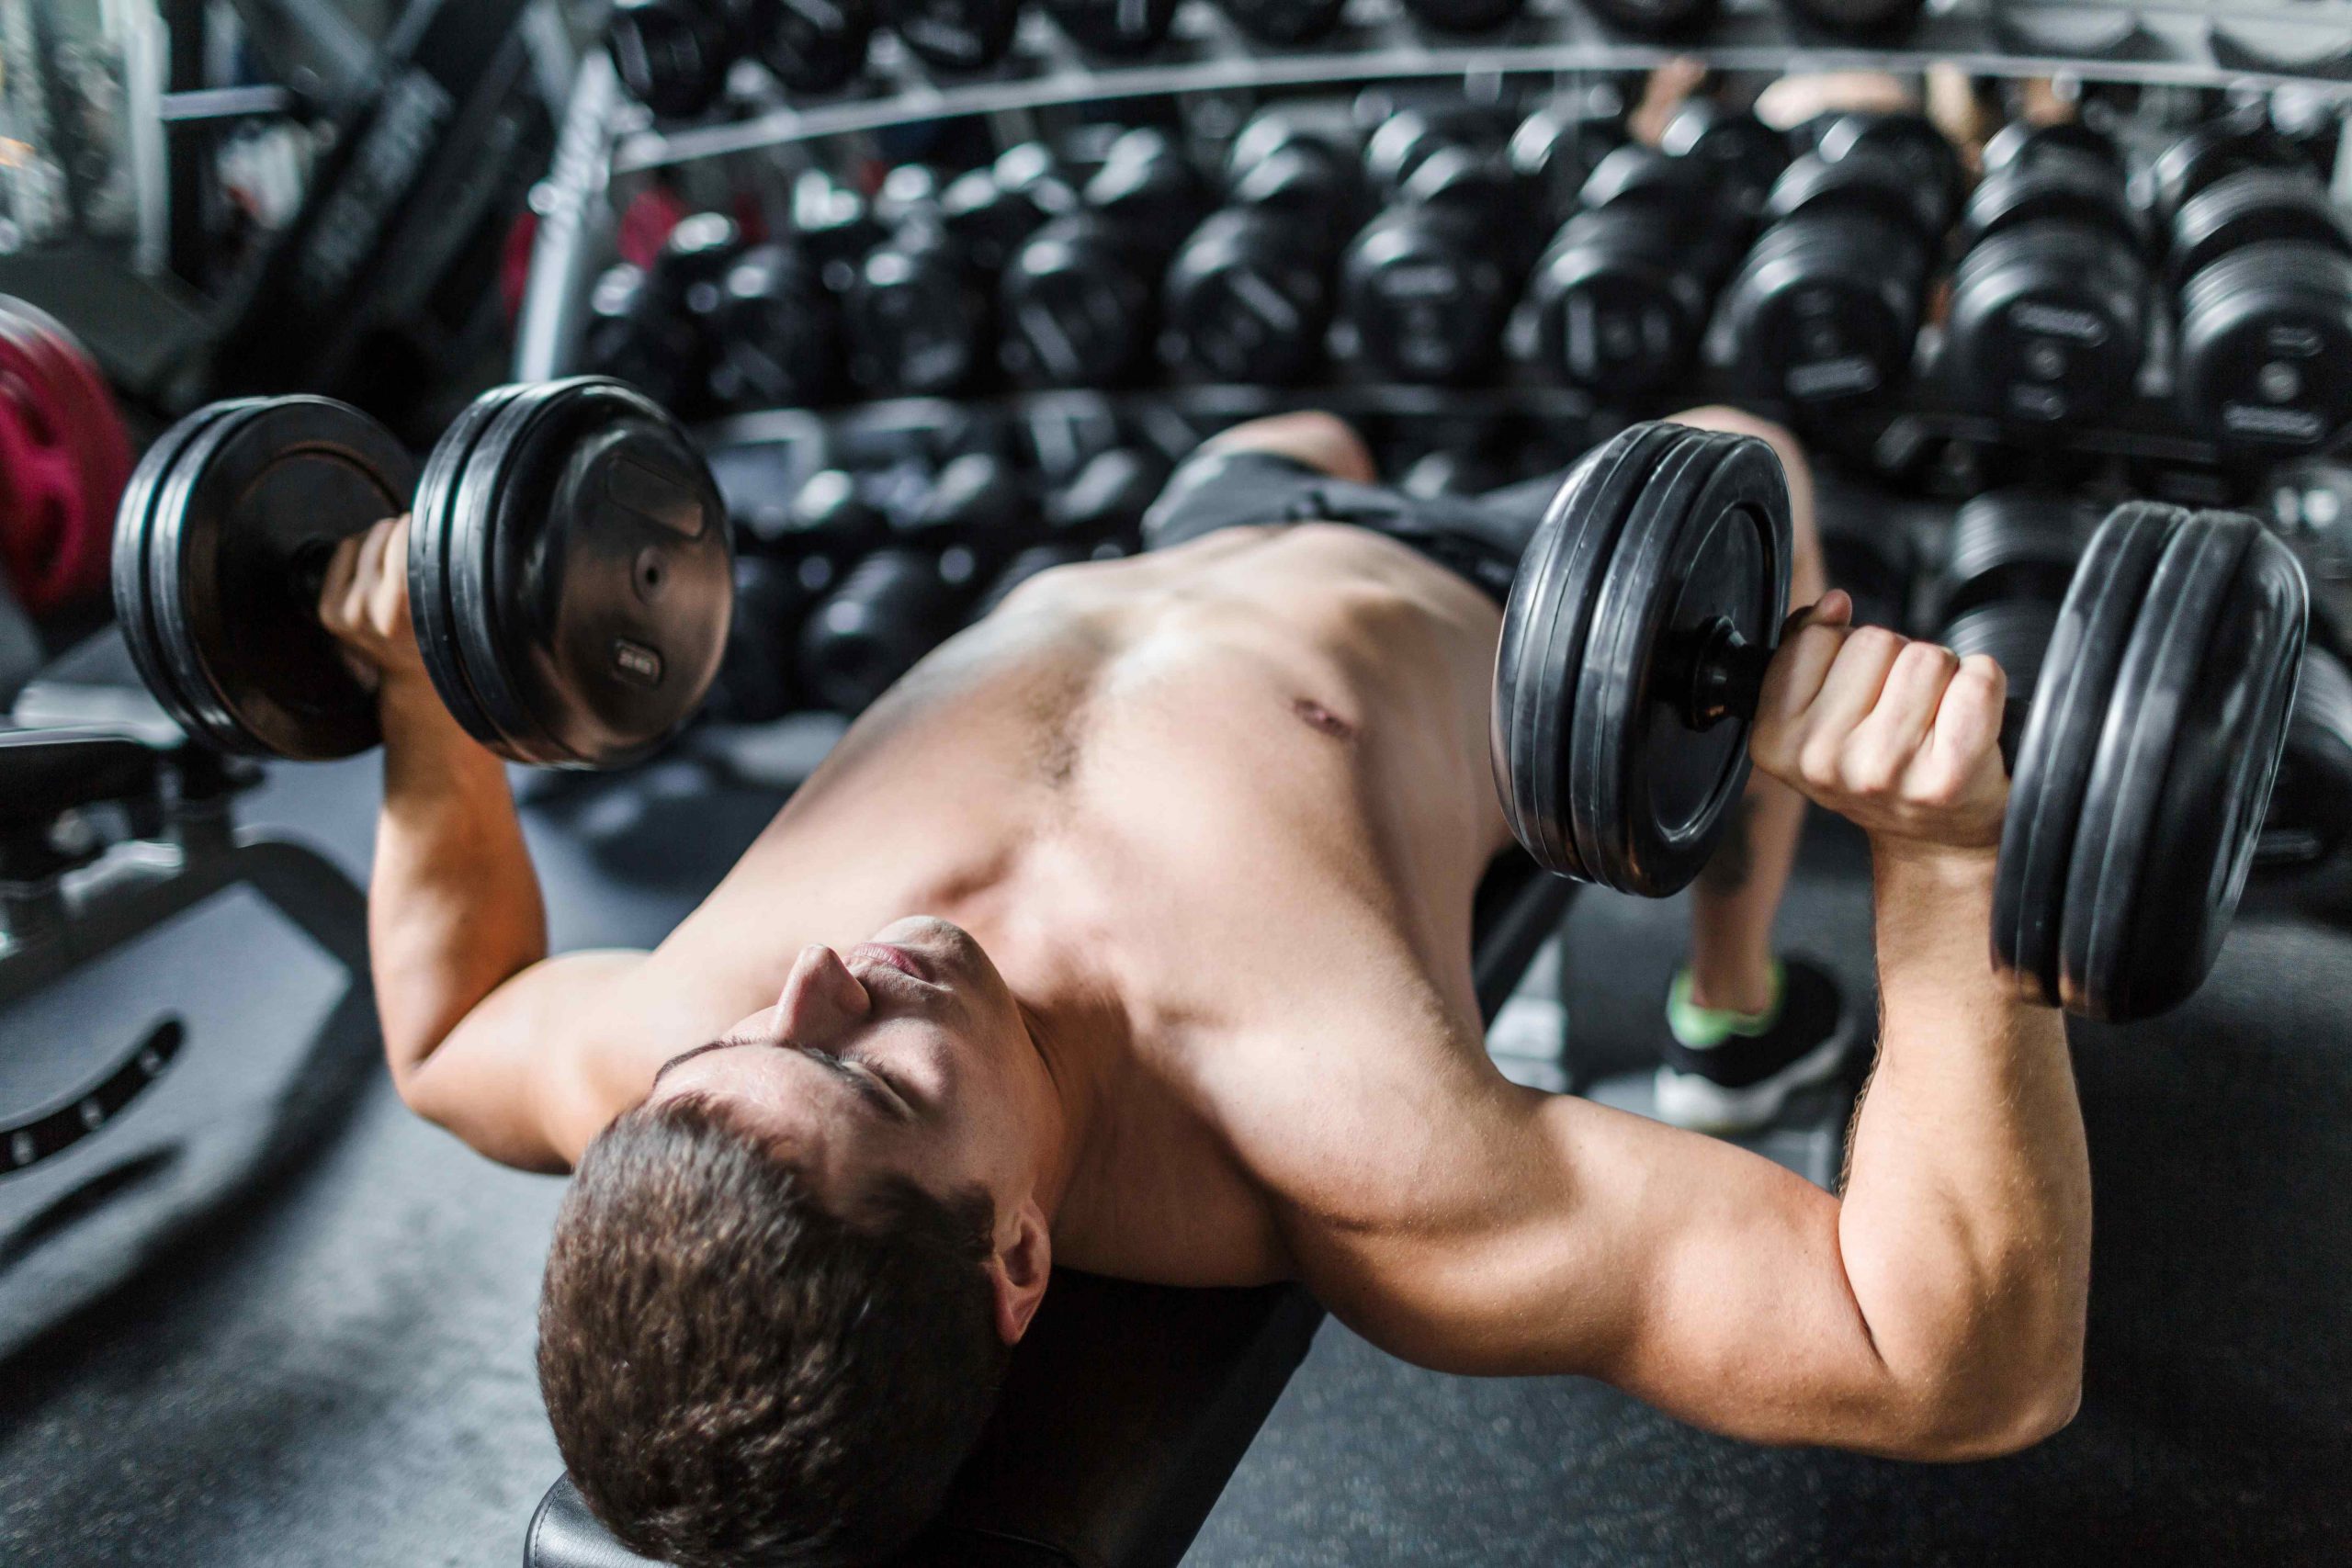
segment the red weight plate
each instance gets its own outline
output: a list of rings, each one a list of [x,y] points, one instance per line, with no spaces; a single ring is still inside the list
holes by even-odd
[[[70,599],[74,584],[70,547],[75,530],[84,525],[87,495],[67,432],[68,413],[47,361],[24,333],[0,318],[0,562],[27,608],[40,615]]]
[[[45,370],[48,388],[62,413],[60,430],[79,478],[82,503],[58,546],[53,570],[61,603],[96,592],[106,581],[114,516],[133,461],[128,435],[106,383],[92,358],[67,329],[44,312],[22,301],[0,296],[0,332],[18,342]]]

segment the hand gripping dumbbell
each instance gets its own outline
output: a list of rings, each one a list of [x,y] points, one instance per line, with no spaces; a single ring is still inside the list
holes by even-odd
[[[972,72],[996,65],[1010,52],[1018,29],[1021,0],[882,0],[886,19],[908,49],[931,67],[948,72]]]
[[[958,627],[965,609],[1014,547],[1027,509],[1024,494],[1006,464],[990,454],[968,452],[944,466],[925,499],[911,513],[892,522],[889,543],[865,557],[809,616],[799,648],[803,688],[820,705],[845,715],[861,712]]]
[[[1222,0],[1223,9],[1238,28],[1258,41],[1278,45],[1298,45],[1324,39],[1337,30],[1350,0]]]
[[[1938,195],[1921,185],[1908,166],[1877,152],[1855,151],[1834,162],[1815,152],[1797,159],[1773,187],[1764,210],[1768,225],[1721,296],[1710,337],[1710,359],[1730,365],[1761,395],[1799,404],[1837,404],[1871,397],[1904,378],[1911,362],[1940,230]]]
[[[2131,502],[2098,529],[2067,592],[2031,707],[2014,704],[2003,730],[2011,784],[1995,893],[1992,959],[2022,996],[2112,1021],[2143,1018],[2183,1000],[2208,974],[2237,903],[2278,768],[2306,632],[2308,589],[2291,553],[2252,518]],[[1578,463],[1530,544],[1506,612],[1492,712],[1496,776],[1515,836],[1549,870],[1632,892],[1664,897],[1695,879],[1736,811],[1749,773],[1748,731],[1787,607],[1791,527],[1786,480],[1769,445],[1754,438],[1650,423],[1628,429]]]
[[[1044,9],[1068,36],[1083,49],[1107,57],[1128,58],[1148,55],[1163,44],[1172,27],[1180,0],[1044,0]]]
[[[1955,271],[1947,332],[1955,385],[1982,410],[2026,429],[2052,429],[2109,413],[2131,397],[2146,351],[2150,278],[2143,258],[2145,238],[2118,162],[2055,138],[2021,134],[2006,143],[1996,137],[1987,173],[1967,202],[1959,228],[1964,251]]]
[[[2217,153],[2174,170],[2167,188],[2187,191],[2172,214],[2165,271],[2177,310],[2176,387],[2182,413],[2199,428],[2233,447],[2276,457],[2320,449],[2352,421],[2352,223],[2309,168],[2252,163],[2258,141],[2237,149],[2248,160],[2233,170],[2203,179],[2223,159]]]
[[[1229,155],[1225,205],[1191,234],[1170,265],[1162,290],[1161,358],[1173,368],[1217,380],[1271,386],[1292,384],[1309,374],[1320,361],[1332,315],[1336,266],[1358,197],[1358,156],[1342,122],[1299,110],[1274,110],[1253,118],[1237,139]]]
[[[376,695],[349,668],[317,616],[317,600],[335,546],[389,517],[410,514],[407,585],[419,648],[432,683],[460,726],[513,761],[584,769],[618,766],[649,755],[695,712],[718,667],[730,624],[732,547],[729,520],[709,471],[676,421],[640,393],[612,380],[584,378],[495,389],[469,406],[433,451],[422,473],[382,425],[349,406],[310,396],[211,404],[168,431],[141,461],[119,510],[112,571],[115,607],[138,671],[157,699],[191,736],[229,752],[319,761],[350,755],[379,740]]]
[[[1625,146],[1604,157],[1585,186],[1581,210],[1566,222],[1537,265],[1510,333],[1513,355],[1572,384],[1610,394],[1636,397],[1661,389],[1683,377],[1705,331],[1716,292],[1740,255],[1747,230],[1737,201],[1711,164],[1642,146]]]
[[[1341,342],[1353,357],[1377,374],[1407,382],[1455,385],[1487,375],[1499,356],[1507,321],[1532,256],[1523,250],[1519,206],[1525,194],[1503,153],[1508,128],[1475,107],[1407,109],[1390,117],[1371,138],[1365,161],[1371,184],[1386,197],[1386,207],[1351,243],[1341,264]]]
[[[1106,162],[1083,188],[1083,209],[1048,224],[1031,237],[1008,265],[1000,288],[1005,367],[1024,382],[1053,387],[1111,387],[1125,382],[1144,366],[1155,344],[1157,306],[1166,262],[1209,205],[1201,177],[1182,151],[1155,129],[1128,131],[1113,145]]]

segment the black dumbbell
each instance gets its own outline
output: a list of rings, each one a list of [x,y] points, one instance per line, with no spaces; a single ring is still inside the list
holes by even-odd
[[[2033,702],[2013,704],[2002,729],[2011,784],[1995,889],[1991,943],[1996,968],[2021,996],[2115,1021],[2148,1017],[2185,1000],[2209,972],[2236,907],[2277,773],[2308,623],[2308,588],[2290,551],[2251,517],[2133,502],[2113,512],[2092,538],[2061,607]],[[1749,773],[1748,732],[1788,604],[1791,525],[1785,475],[1762,440],[1654,423],[1633,426],[1580,462],[1554,500],[1514,582],[1497,660],[1492,753],[1508,819],[1521,843],[1550,870],[1633,892],[1664,897],[1694,880],[1736,815]]]
[[[752,17],[749,40],[752,52],[787,92],[797,95],[830,94],[848,85],[864,73],[877,19],[877,0],[761,0]]]
[[[2108,414],[2131,397],[2146,351],[2150,282],[2140,220],[2113,162],[2045,139],[2022,142],[1987,174],[1969,199],[1960,225],[1963,252],[1955,272],[1947,333],[1956,387],[1979,408],[2025,428],[2051,429]]]
[[[1531,112],[1514,130],[1506,152],[1510,166],[1523,186],[1535,197],[1539,220],[1548,232],[1573,216],[1593,171],[1607,155],[1627,142],[1623,117],[1585,103],[1570,102],[1548,106]]]
[[[1780,0],[1780,4],[1799,22],[1840,38],[1867,42],[1890,42],[1911,30],[1923,8],[1923,0]]]
[[[956,458],[943,468],[924,502],[893,528],[891,543],[864,558],[808,617],[800,646],[803,687],[814,700],[836,712],[860,713],[958,626],[965,608],[1018,542],[1026,501],[1006,465],[991,455],[974,453]]]
[[[1227,381],[1283,386],[1306,377],[1319,361],[1332,313],[1336,263],[1357,200],[1357,152],[1331,117],[1277,110],[1253,118],[1236,141],[1228,161],[1226,206],[1192,234],[1172,262],[1163,289],[1161,357],[1173,368]]]
[[[1987,175],[2013,166],[2030,166],[2046,152],[2055,152],[2093,160],[2108,168],[2119,183],[2126,181],[2130,170],[2121,148],[2111,136],[2077,119],[2040,123],[2020,119],[2008,121],[1985,142],[1981,154],[1981,165]]]
[[[780,718],[804,705],[794,681],[794,651],[811,601],[787,561],[745,553],[734,562],[734,609],[720,667],[707,699],[705,710],[715,721],[762,725]]]
[[[1046,539],[1019,550],[996,575],[972,609],[968,619],[978,622],[993,613],[1012,592],[1034,578],[1059,567],[1123,557],[1139,550],[1142,517],[1166,483],[1170,467],[1154,453],[1123,446],[1102,452],[1081,468],[1067,485],[1048,495],[1045,513]]]
[[[1908,111],[1848,111],[1821,116],[1807,128],[1815,153],[1832,164],[1856,152],[1884,157],[1904,167],[1920,187],[1922,206],[1939,236],[1957,214],[1965,193],[1965,174],[1957,150],[1932,120],[1921,114]]]
[[[1134,554],[1142,547],[1142,520],[1170,478],[1170,465],[1154,450],[1134,446],[1119,446],[1098,454],[1047,496],[1043,516],[1049,542],[1071,543],[1092,554],[1110,556]]]
[[[950,72],[969,72],[986,69],[1001,62],[1010,51],[1018,29],[1021,0],[882,0],[886,20],[915,56],[934,68]]]
[[[1523,8],[1524,0],[1399,0],[1405,10],[1430,28],[1449,33],[1475,33],[1493,30],[1516,17]]]
[[[1787,134],[1766,124],[1750,111],[1732,109],[1712,99],[1699,98],[1687,101],[1668,121],[1658,141],[1661,151],[1707,166],[1715,173],[1719,189],[1750,220],[1759,216],[1770,189],[1792,160]]]
[[[1962,507],[1954,521],[1937,587],[1939,641],[1963,657],[1980,653],[1995,658],[2007,676],[2012,697],[2031,699],[2088,531],[2082,511],[2069,497],[2042,491],[2005,489],[1974,498]]]
[[[1709,26],[1721,11],[1720,0],[1584,0],[1585,9],[1610,26],[1638,37],[1655,39],[1680,39],[1690,37]]]
[[[993,316],[987,278],[940,218],[926,215],[903,223],[890,240],[865,258],[844,304],[849,373],[857,386],[877,395],[942,396],[967,390],[987,369]]]
[[[172,428],[150,451],[123,497],[115,539],[113,596],[136,666],[156,697],[190,735],[230,752],[316,761],[350,755],[379,740],[375,694],[356,678],[314,613],[328,561],[339,543],[402,511],[412,515],[406,579],[418,642],[433,684],[461,727],[513,761],[567,767],[614,767],[649,755],[695,713],[716,673],[728,638],[733,593],[731,529],[712,475],[675,419],[636,390],[601,378],[499,389],[471,404],[435,449],[421,474],[382,425],[349,406],[311,397],[211,404]]]
[[[1367,150],[1367,173],[1388,204],[1351,243],[1341,264],[1342,342],[1357,359],[1379,374],[1402,381],[1443,384],[1465,382],[1489,372],[1498,355],[1509,315],[1532,257],[1522,250],[1523,220],[1517,211],[1525,195],[1503,154],[1510,127],[1476,109],[1407,110],[1391,117],[1374,135]]]
[[[1259,41],[1279,45],[1296,45],[1325,39],[1337,30],[1350,0],[1222,0],[1223,9],[1238,28]]]
[[[1085,186],[1083,209],[1048,224],[1031,237],[1007,266],[1000,289],[1004,331],[1002,351],[1007,368],[1030,384],[1062,387],[1108,387],[1122,384],[1141,368],[1154,346],[1161,272],[1167,259],[1200,218],[1207,200],[1200,177],[1182,151],[1157,130],[1138,130],[1120,137],[1103,165]]]
[[[821,170],[805,171],[792,185],[788,213],[790,240],[815,266],[822,282],[839,297],[848,294],[866,256],[888,237],[866,197]]]
[[[582,365],[589,371],[636,385],[666,408],[688,405],[707,366],[707,343],[697,322],[679,310],[654,309],[645,270],[623,262],[602,273],[591,291],[582,348]]]
[[[1682,378],[1704,333],[1716,291],[1739,257],[1747,227],[1740,200],[1724,187],[1715,165],[1646,147],[1627,145],[1604,158],[1585,187],[1583,209],[1568,220],[1538,263],[1511,330],[1514,355],[1577,386],[1635,398],[1659,389]]]
[[[2352,674],[2333,652],[2315,644],[2308,649],[2288,727],[2285,751],[2256,852],[2256,866],[2271,869],[2312,863],[2334,857],[2352,837]]]
[[[676,225],[650,267],[640,271],[623,263],[605,272],[592,293],[582,354],[587,369],[628,381],[673,410],[692,416],[708,406],[717,338],[710,326],[722,303],[723,282],[743,246],[734,221],[717,212],[692,215]]]
[[[763,503],[744,511],[736,520],[741,551],[736,563],[736,609],[726,655],[709,703],[714,716],[737,722],[763,723],[811,704],[797,666],[800,639],[811,609],[836,587],[860,559],[887,542],[889,534],[886,516],[865,498],[851,473],[828,468],[812,475],[782,503]]]
[[[710,386],[721,407],[775,408],[812,405],[827,400],[835,389],[843,357],[840,300],[806,251],[792,243],[768,243],[752,248],[738,258],[722,281],[718,306],[708,320],[716,349]]]
[[[707,112],[723,94],[729,73],[743,50],[742,24],[747,0],[616,0],[605,35],[606,47],[625,87],[658,117],[673,119],[692,118]]]
[[[1044,9],[1070,39],[1083,49],[1109,57],[1135,57],[1150,54],[1165,41],[1172,27],[1179,0],[1044,0]]]
[[[1935,209],[1939,198],[1905,164],[1873,152],[1854,151],[1834,162],[1812,153],[1794,161],[1767,199],[1765,229],[1721,299],[1711,334],[1711,357],[1735,366],[1743,380],[1762,396],[1804,405],[1841,404],[1876,395],[1904,378],[1910,365],[1939,233]]]
[[[2250,168],[2311,172],[2310,161],[2294,143],[2276,130],[2260,106],[2251,106],[2199,125],[2173,141],[2158,155],[2152,168],[2153,204],[2159,221],[2170,227],[2186,203],[2208,186]]]
[[[2177,310],[2176,385],[2183,414],[2197,425],[2233,447],[2272,455],[2315,451],[2352,421],[2352,224],[2309,170],[2247,165],[2198,186],[2174,210],[2166,266]]]

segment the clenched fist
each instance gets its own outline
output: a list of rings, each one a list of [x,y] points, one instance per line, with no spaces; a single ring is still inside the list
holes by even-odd
[[[1998,845],[2008,788],[1997,746],[2007,686],[2000,667],[1984,655],[1962,660],[1949,649],[1880,628],[1852,626],[1850,598],[1836,591],[1792,619],[1765,679],[1749,747],[1757,767],[1882,839],[1971,851],[1989,850]]]
[[[345,538],[335,548],[323,580],[318,609],[322,624],[337,640],[359,678],[385,692],[418,688],[428,683],[411,615],[407,581],[409,520],[406,516],[379,523],[363,533]]]

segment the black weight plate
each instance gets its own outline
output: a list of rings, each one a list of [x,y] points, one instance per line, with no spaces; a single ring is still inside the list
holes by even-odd
[[[2176,289],[2220,257],[2253,243],[2282,240],[2304,241],[2352,255],[2352,223],[2310,172],[2258,168],[2241,171],[2205,188],[2183,205],[2175,219],[2166,269]]]
[[[451,573],[461,645],[493,719],[510,708],[522,717],[514,740],[548,750],[536,760],[560,765],[605,769],[642,759],[670,738],[697,709],[723,659],[732,608],[732,544],[726,509],[705,462],[681,426],[657,405],[620,383],[584,378],[553,384],[511,404],[494,419],[474,464],[485,470],[479,491],[470,474],[461,494]]]
[[[1968,253],[1954,276],[1948,326],[1954,378],[1978,408],[2020,427],[2059,433],[2111,411],[2131,396],[2145,353],[2148,277],[2135,250],[2109,234],[2066,222],[2042,221],[1996,231]]]
[[[561,760],[553,738],[539,728],[520,694],[496,627],[497,588],[491,561],[512,456],[533,414],[563,382],[546,382],[519,387],[492,412],[474,439],[473,450],[458,473],[445,547],[446,581],[461,668],[496,739],[492,748],[514,760],[534,765],[557,765]]]
[[[1663,453],[1628,513],[1595,603],[1578,675],[1567,773],[1579,849],[1600,882],[1624,891],[1662,897],[1687,886],[1705,865],[1749,777],[1748,722],[1735,717],[1703,729],[1691,725],[1681,705],[1698,653],[1713,629],[1725,622],[1750,646],[1770,649],[1787,612],[1792,523],[1785,477],[1769,445],[1753,437],[1687,430]]]
[[[2084,803],[2069,874],[2061,946],[2061,994],[2071,1011],[2116,1022],[2148,1018],[2186,999],[2209,974],[2244,886],[2283,745],[2307,620],[2307,589],[2290,554],[2244,515],[2202,513],[2175,535],[2152,582],[2118,675]]]
[[[2111,513],[2094,536],[2067,594],[2041,666],[2035,700],[2018,749],[1998,859],[1992,935],[1996,966],[2025,998],[2052,1006],[2060,1004],[2059,950],[2068,872],[2084,790],[2133,620],[2168,539],[2188,521],[2187,511],[2158,503],[2132,502]]]
[[[1991,658],[2005,671],[2010,698],[2031,701],[2060,615],[2056,604],[2044,600],[2022,598],[1995,601],[1963,612],[1946,625],[1936,639],[1962,659],[1981,654]]]
[[[2352,834],[2352,672],[2328,649],[2313,642],[2307,647],[2290,718],[2286,747],[2256,851],[2256,866],[2263,868],[2310,863],[2333,856]]]
[[[1987,174],[2013,166],[2030,167],[2045,153],[2053,152],[2094,159],[2108,166],[2120,183],[2127,174],[2124,154],[2112,137],[2079,121],[2063,121],[2039,125],[2018,120],[2007,123],[1983,146],[1982,164]]]
[[[2322,447],[2352,419],[2352,259],[2326,246],[2275,240],[2236,250],[2196,274],[2182,294],[2177,348],[2177,393],[2188,416],[2218,438],[2235,446],[2275,453],[2301,453]]]
[[[485,745],[496,747],[502,740],[468,674],[458,634],[449,581],[449,553],[459,479],[467,472],[483,430],[499,411],[527,389],[512,384],[492,389],[470,403],[431,452],[419,482],[412,519],[408,567],[412,609],[427,672],[446,706],[468,733]]]
[[[2218,181],[2248,168],[2307,168],[2308,163],[2297,149],[2268,124],[2265,112],[2258,106],[2194,127],[2158,156],[2153,167],[2159,217],[2169,222],[2186,202]]]
[[[160,641],[148,570],[148,553],[153,532],[155,508],[172,468],[191,441],[220,418],[260,400],[248,399],[210,404],[193,412],[164,433],[148,449],[132,473],[119,505],[110,569],[112,599],[132,660],[145,685],[183,728],[195,734],[193,721],[186,716],[190,700],[179,693]]]
[[[1490,740],[1492,766],[1508,820],[1520,842],[1548,870],[1582,880],[1593,879],[1578,855],[1566,813],[1566,733],[1592,604],[1629,504],[1677,427],[1648,423],[1633,426],[1594,450],[1577,464],[1549,507],[1514,582],[1498,654]]]
[[[333,639],[317,622],[308,561],[321,567],[334,545],[406,510],[415,482],[413,467],[401,445],[378,422],[350,406],[318,398],[294,396],[241,407],[210,423],[182,450],[158,499],[149,542],[148,587],[159,645],[200,735],[225,750],[311,761],[353,755],[379,740],[375,694],[353,678]]]

